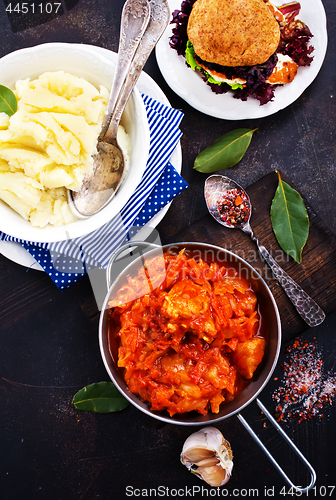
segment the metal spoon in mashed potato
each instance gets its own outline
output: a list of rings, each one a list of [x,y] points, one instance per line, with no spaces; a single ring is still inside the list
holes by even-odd
[[[123,180],[124,168],[122,149],[118,147],[119,140],[117,136],[119,123],[124,109],[143,68],[150,54],[169,23],[170,12],[167,0],[151,0],[149,5],[150,15],[148,25],[139,37],[133,59],[127,62],[128,73],[125,79],[125,74],[115,83],[117,76],[117,70],[113,85],[106,115],[97,144],[97,155],[93,155],[94,161],[92,173],[85,178],[81,189],[77,192],[68,192],[69,207],[78,218],[86,218],[92,216],[106,206],[112,199]],[[143,12],[138,6],[143,4],[137,0],[129,0],[124,6],[121,25],[118,59],[125,68],[125,59],[130,57],[130,51],[125,50],[123,17],[128,2],[133,18],[129,17],[128,27],[130,30],[130,24],[136,22],[136,17],[141,16]],[[114,93],[116,89],[120,93],[116,100]],[[119,86],[120,81],[124,84]]]
[[[77,218],[87,218],[98,212],[107,205],[116,192],[122,180],[125,168],[124,154],[118,140],[118,129],[121,116],[127,101],[118,106],[118,102],[126,85],[125,81],[130,69],[132,61],[140,41],[148,25],[150,17],[150,6],[147,0],[127,0],[122,11],[119,46],[116,70],[101,132],[98,138],[97,147],[97,153],[93,155],[93,163],[91,172],[84,177],[81,188],[77,191],[68,191],[68,202],[71,210]]]

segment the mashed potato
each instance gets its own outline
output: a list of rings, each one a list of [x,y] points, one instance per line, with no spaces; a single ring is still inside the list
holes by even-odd
[[[57,225],[67,224],[75,220],[66,200],[66,189],[76,190],[80,188],[84,175],[89,172],[92,166],[92,156],[96,151],[96,145],[109,95],[108,90],[101,86],[99,90],[82,78],[59,71],[45,73],[35,80],[21,80],[16,83],[14,92],[18,102],[18,111],[10,117],[0,112],[0,198],[35,226],[43,227],[48,224]],[[129,139],[124,129],[119,126],[118,141],[121,135],[121,146],[124,151],[126,167],[128,162]]]

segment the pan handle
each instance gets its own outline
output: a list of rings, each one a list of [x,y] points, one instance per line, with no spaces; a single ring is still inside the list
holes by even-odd
[[[277,462],[241,414],[237,415],[239,420],[252,437],[257,443],[267,456],[273,464],[277,470],[286,481],[295,491],[300,492],[306,492],[311,489],[314,485],[316,481],[316,473],[311,465],[296,446],[261,402],[259,399],[256,399],[257,404],[268,419],[289,445],[304,464],[310,473],[311,479],[310,483],[307,487],[303,488],[300,486],[295,486]]]
[[[107,288],[109,289],[112,283],[111,282],[111,271],[113,263],[114,263],[118,256],[127,250],[133,247],[143,247],[147,248],[149,247],[158,248],[162,248],[162,246],[160,245],[149,242],[139,241],[130,241],[120,247],[112,253],[107,266],[106,271],[106,276]]]

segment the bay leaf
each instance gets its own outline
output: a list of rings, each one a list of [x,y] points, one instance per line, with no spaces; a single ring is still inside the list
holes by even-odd
[[[0,112],[5,112],[8,116],[12,116],[17,110],[17,101],[15,96],[11,89],[8,88],[2,85],[0,85]]]
[[[194,169],[200,172],[208,173],[225,169],[232,167],[238,163],[243,157],[251,141],[253,133],[257,130],[257,128],[253,129],[241,128],[228,132],[220,137],[211,145],[202,151],[196,158],[194,164]]]
[[[283,251],[292,257],[296,262],[300,263],[302,259],[302,251],[308,237],[309,229],[309,217],[304,203],[299,193],[294,189],[282,180],[279,172],[277,172],[279,180],[278,186],[271,206],[271,221],[273,230],[279,244]]]
[[[77,392],[73,398],[73,403],[77,409],[92,411],[98,413],[106,413],[119,411],[125,408],[130,404],[128,400],[122,396],[112,382],[101,382],[95,383],[86,386]]]

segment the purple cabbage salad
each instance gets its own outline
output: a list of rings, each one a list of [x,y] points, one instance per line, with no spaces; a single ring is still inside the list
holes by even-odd
[[[229,67],[207,62],[206,66],[210,69],[224,73],[228,79],[239,78],[246,80],[246,85],[230,85],[225,82],[216,83],[202,67],[197,64],[203,62],[195,53],[187,34],[187,26],[190,13],[196,0],[183,0],[180,9],[173,12],[171,24],[175,24],[169,44],[180,55],[186,57],[191,48],[194,60],[192,67],[201,74],[202,78],[216,94],[223,94],[229,91],[233,92],[233,97],[245,101],[250,97],[257,99],[262,106],[274,98],[274,92],[278,84],[271,84],[265,81],[271,74],[278,61],[277,53],[290,56],[298,66],[309,66],[313,59],[312,53],[315,48],[308,43],[313,36],[310,30],[302,21],[295,19],[301,9],[300,4],[296,1],[277,7],[284,16],[284,21],[280,22],[280,41],[277,51],[265,63],[252,66]],[[191,65],[186,61],[187,66]]]

